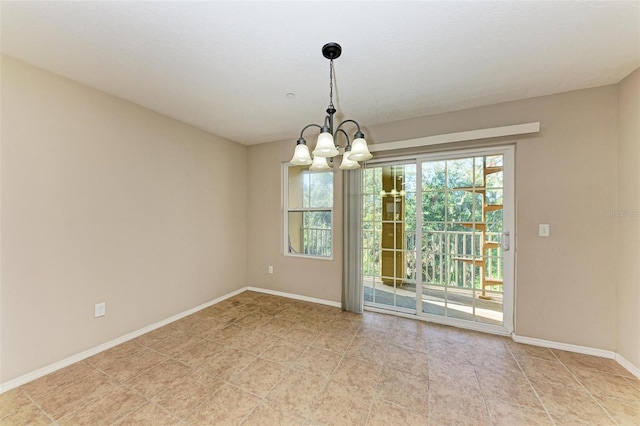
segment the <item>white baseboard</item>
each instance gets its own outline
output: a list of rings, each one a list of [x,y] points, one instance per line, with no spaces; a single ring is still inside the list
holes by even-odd
[[[511,335],[514,342],[549,348],[590,355],[611,359],[615,359],[615,352],[588,347],[557,342],[542,339],[519,336],[514,333]]]
[[[88,358],[101,352],[140,336],[206,308],[248,290],[248,286],[239,289],[170,317],[110,341],[64,359],[8,381],[0,384],[0,394],[15,388],[46,375]]]
[[[594,348],[552,341],[541,339],[522,336],[518,336],[514,332],[511,337],[514,342],[549,348],[595,356],[603,358],[612,359],[616,361],[636,377],[640,378],[640,369],[627,360],[616,352]]]
[[[330,306],[337,307],[341,307],[341,303],[328,300],[305,296],[284,292],[278,291],[249,286],[250,287],[246,287],[247,290],[257,292],[278,296],[320,304]]]
[[[636,366],[619,354],[617,352],[614,359],[621,365],[639,379],[640,379],[640,368]]]

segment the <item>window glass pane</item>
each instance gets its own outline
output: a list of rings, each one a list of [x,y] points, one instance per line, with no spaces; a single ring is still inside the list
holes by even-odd
[[[423,223],[438,222],[444,222],[447,218],[446,196],[444,191],[440,191],[436,192],[424,192],[422,200],[423,204]]]
[[[309,208],[323,208],[332,207],[333,203],[333,172],[308,172],[307,170],[306,174],[308,177],[308,185],[304,187],[305,199],[308,199],[308,205],[303,206]]]
[[[474,180],[474,158],[466,158],[464,159],[460,159],[447,161],[447,184],[448,188],[453,188],[472,187]]]
[[[307,211],[303,212],[288,212],[288,252],[292,254],[305,254],[309,255],[330,257],[332,244],[331,225],[331,211]]]
[[[288,193],[289,209],[311,208],[331,208],[333,204],[333,172],[310,172],[307,166],[288,166]]]
[[[502,188],[503,186],[503,172],[501,171],[499,172],[493,173],[486,176],[486,187],[489,188]]]
[[[488,190],[486,193],[486,201],[487,205],[493,205],[495,206],[504,204],[503,203],[503,193],[502,189],[498,189],[496,190]]]
[[[363,219],[362,217],[363,222],[373,222],[374,218],[375,210],[375,197],[377,196],[371,195],[363,195],[363,208],[362,206],[363,213]]]
[[[481,187],[485,185],[484,180],[484,170],[485,170],[483,157],[475,157],[474,160],[475,185],[477,187]]]
[[[288,212],[288,252],[295,254],[304,254],[303,226],[303,212]]]
[[[299,209],[305,207],[303,187],[308,186],[308,167],[304,166],[288,166],[287,171],[288,179],[287,183],[288,197],[288,209]]]
[[[423,191],[438,190],[444,189],[445,185],[445,172],[446,162],[441,161],[439,162],[429,162],[423,163],[422,168],[422,179]]]

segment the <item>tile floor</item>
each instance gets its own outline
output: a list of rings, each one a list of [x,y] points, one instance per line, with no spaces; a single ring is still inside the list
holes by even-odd
[[[1,395],[0,424],[112,425],[234,424],[251,425],[443,425],[486,424],[515,425],[640,424],[640,381],[612,360],[518,344],[505,338],[369,312],[362,315],[343,312],[336,308],[251,292],[245,293]]]

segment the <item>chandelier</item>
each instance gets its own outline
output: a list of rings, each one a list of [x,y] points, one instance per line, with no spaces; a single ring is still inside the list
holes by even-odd
[[[333,61],[341,55],[342,47],[336,43],[328,43],[323,46],[322,51],[324,57],[330,60],[330,102],[326,112],[323,125],[309,124],[302,129],[290,163],[294,165],[311,165],[309,169],[313,171],[331,170],[327,159],[339,155],[339,146],[336,142],[340,133],[347,139],[340,168],[344,170],[356,169],[360,167],[359,161],[366,161],[373,157],[368,148],[366,141],[358,123],[350,119],[342,122],[334,129],[334,121],[333,117],[336,112],[333,102],[334,65]],[[320,129],[315,148],[312,153],[312,158],[303,135],[306,130],[312,127],[316,127]],[[357,129],[351,142],[348,135],[342,127],[349,123],[354,124]]]

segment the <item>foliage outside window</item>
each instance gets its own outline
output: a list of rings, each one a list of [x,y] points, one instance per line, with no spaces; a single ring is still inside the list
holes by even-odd
[[[310,172],[307,166],[285,165],[285,172],[285,231],[285,254],[332,258],[332,223],[333,201],[333,172]]]

